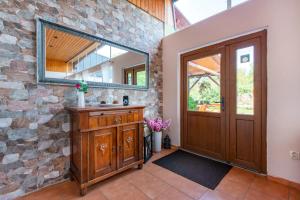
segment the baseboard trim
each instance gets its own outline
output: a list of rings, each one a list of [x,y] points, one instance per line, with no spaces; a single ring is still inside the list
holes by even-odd
[[[283,178],[277,177],[272,176],[268,175],[267,178],[269,180],[279,183],[292,188],[296,189],[300,191],[300,183],[298,183],[291,181],[288,180]]]
[[[18,197],[17,199],[26,197],[27,196],[28,196],[33,193],[39,192],[46,191],[50,189],[54,186],[68,182],[73,182],[69,179],[71,178],[66,178],[51,184],[45,186],[34,190],[26,193],[23,195]]]

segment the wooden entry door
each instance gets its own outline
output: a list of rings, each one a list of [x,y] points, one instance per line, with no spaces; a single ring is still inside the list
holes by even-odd
[[[181,97],[181,144],[184,149],[200,154],[231,163],[250,169],[261,172],[266,172],[266,31],[262,31],[207,47],[183,54],[181,57],[181,76],[182,80]]]
[[[263,90],[264,80],[265,82],[262,58],[264,55],[262,49],[263,38],[257,37],[238,42],[228,46],[229,58],[229,72],[228,76],[229,86],[229,129],[229,161],[238,165],[251,169],[262,171],[263,167],[263,158],[263,129],[264,123],[262,118],[266,115],[263,109],[265,91]]]
[[[226,130],[224,102],[225,94],[225,50],[223,46],[219,48],[205,48],[195,53],[189,54],[183,58],[183,64],[182,73],[184,74],[183,79],[183,119],[183,148],[219,159],[225,159],[225,146],[226,148],[225,138]]]

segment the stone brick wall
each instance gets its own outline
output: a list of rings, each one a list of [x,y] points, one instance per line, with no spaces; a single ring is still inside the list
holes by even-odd
[[[35,18],[40,17],[99,36],[126,45],[150,52],[150,67],[151,71],[150,84],[150,89],[146,91],[102,89],[90,89],[86,98],[87,102],[98,102],[109,97],[121,101],[123,95],[129,95],[131,103],[143,104],[147,106],[145,116],[154,116],[161,115],[162,109],[162,67],[160,43],[163,33],[163,24],[124,0],[91,0],[87,1],[71,0],[0,0],[0,7],[0,199],[12,199],[23,194],[60,181],[68,177],[69,161],[69,131],[70,127],[68,114],[64,110],[64,106],[76,103],[76,91],[71,87],[67,87],[36,84],[36,53]]]

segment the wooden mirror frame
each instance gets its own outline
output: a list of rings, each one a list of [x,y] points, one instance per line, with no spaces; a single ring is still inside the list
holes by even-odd
[[[108,44],[115,47],[119,47],[126,50],[144,55],[146,60],[145,66],[146,76],[146,85],[144,86],[130,85],[114,83],[105,83],[93,82],[87,81],[88,85],[93,88],[111,88],[120,89],[143,90],[148,90],[149,86],[150,73],[149,66],[149,53],[130,47],[110,41],[100,37],[93,35],[80,31],[58,24],[39,18],[36,21],[36,26],[37,48],[37,74],[36,76],[38,84],[44,84],[65,85],[74,86],[79,80],[69,80],[63,79],[49,78],[45,77],[46,58],[45,49],[45,40],[46,42],[45,33],[45,27],[49,27],[53,29],[61,31],[81,37],[85,38],[90,40],[97,41]]]

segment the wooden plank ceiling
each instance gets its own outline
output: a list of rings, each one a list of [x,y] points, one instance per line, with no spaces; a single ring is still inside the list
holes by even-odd
[[[139,8],[162,21],[165,21],[165,0],[127,0],[131,3],[135,5]]]
[[[52,29],[46,28],[46,55],[47,59],[48,59],[67,62],[74,57],[79,53],[83,51],[94,43],[93,41],[89,40],[67,33]]]

